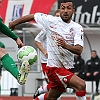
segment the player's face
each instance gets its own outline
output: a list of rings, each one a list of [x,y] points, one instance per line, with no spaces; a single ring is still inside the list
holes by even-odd
[[[75,10],[73,7],[73,3],[71,2],[67,2],[65,3],[61,3],[60,10],[60,15],[63,21],[67,23],[69,23]]]
[[[1,5],[2,1],[3,0],[0,0],[0,8],[2,5],[2,3]]]

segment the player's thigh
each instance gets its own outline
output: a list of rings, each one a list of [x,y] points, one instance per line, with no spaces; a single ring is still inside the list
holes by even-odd
[[[85,81],[76,75],[73,75],[70,80],[68,84],[68,87],[71,87],[78,91],[83,90],[85,90],[86,86]]]
[[[61,91],[53,89],[50,89],[47,96],[47,100],[52,100],[50,99],[55,100],[57,100],[58,96],[59,98],[62,93]]]

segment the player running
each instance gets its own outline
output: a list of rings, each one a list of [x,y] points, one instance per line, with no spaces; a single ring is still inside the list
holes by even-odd
[[[72,73],[71,69],[75,67],[73,66],[74,58],[74,54],[78,54],[79,55],[82,53],[84,41],[83,37],[84,33],[82,26],[72,20],[72,16],[75,11],[75,8],[73,3],[72,0],[61,0],[60,9],[60,17],[54,17],[54,16],[41,13],[37,13],[24,16],[23,17],[16,20],[9,24],[9,27],[13,30],[16,25],[29,21],[34,20],[39,24],[43,26],[48,32],[47,33],[47,49],[48,55],[47,64],[46,73],[51,83],[51,88],[48,93],[44,94],[44,100],[57,100],[58,97],[64,92],[65,92],[67,87],[70,87],[76,90],[76,100],[86,100],[86,86],[85,81]]]
[[[46,32],[48,32],[44,29],[42,29],[40,33],[36,36],[34,42],[36,45],[40,50],[40,60],[43,72],[43,73],[45,77],[45,81],[46,79],[47,84],[43,86],[38,86],[37,89],[34,94],[33,98],[35,99],[37,97],[39,99],[38,97],[39,95],[49,91],[51,86],[50,85],[50,81],[49,81],[47,76],[46,73],[47,58],[48,57],[47,48],[47,41]],[[60,11],[61,10],[57,9],[54,14],[54,16],[59,17],[60,15]],[[60,100],[60,98],[56,99],[59,100]]]

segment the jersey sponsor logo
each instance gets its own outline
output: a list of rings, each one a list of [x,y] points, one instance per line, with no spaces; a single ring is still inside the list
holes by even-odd
[[[12,20],[12,21],[21,17],[23,12],[24,5],[14,5],[13,9]]]

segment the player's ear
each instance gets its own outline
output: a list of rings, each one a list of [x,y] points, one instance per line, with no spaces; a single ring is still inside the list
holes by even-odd
[[[75,12],[75,8],[73,8],[73,15]]]

